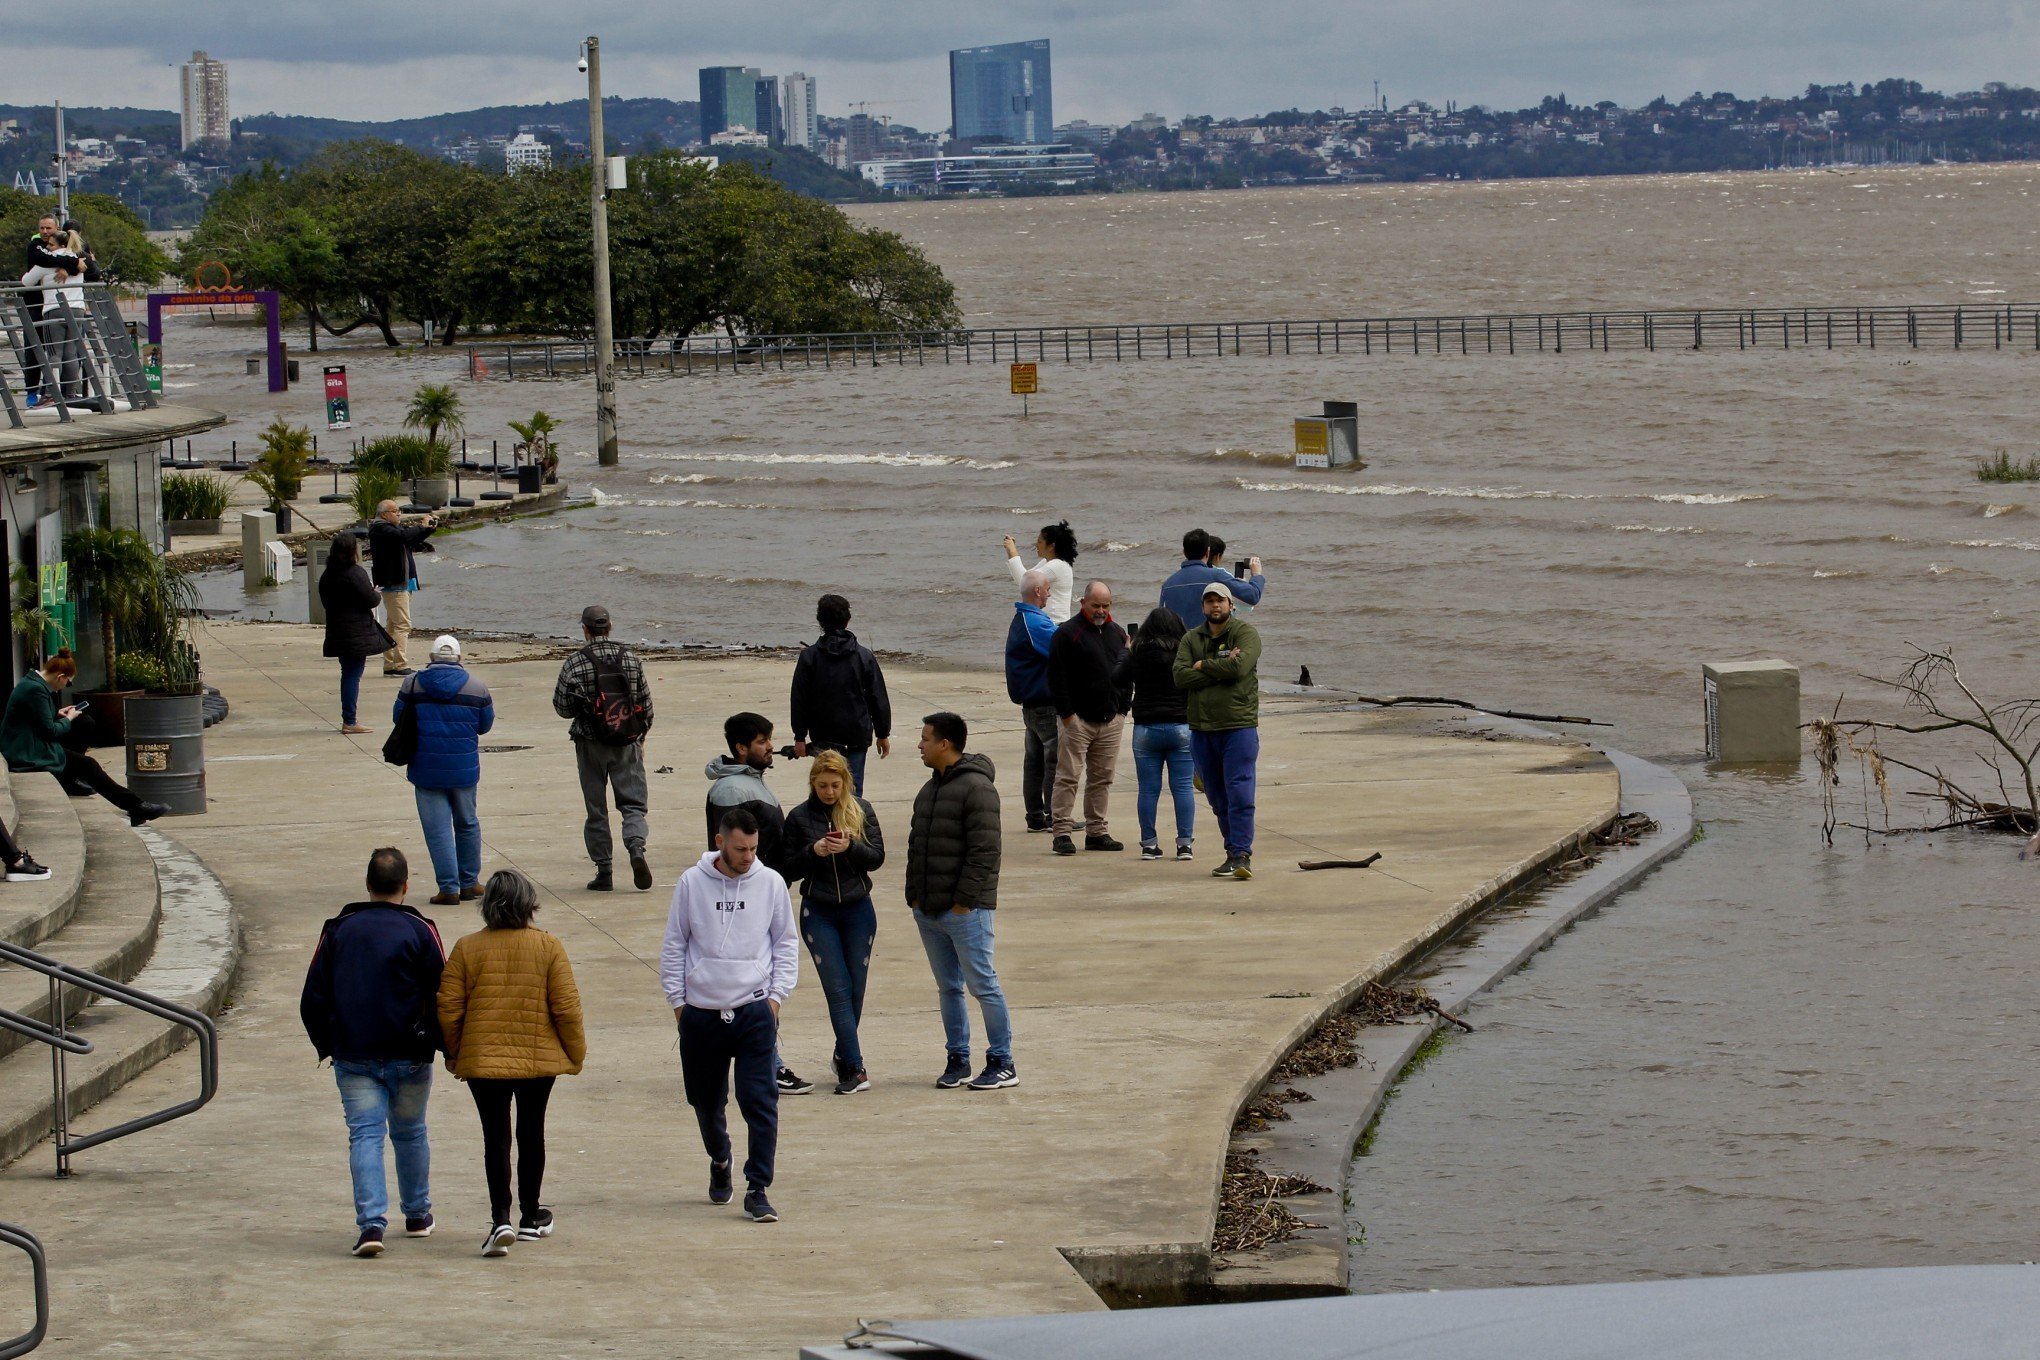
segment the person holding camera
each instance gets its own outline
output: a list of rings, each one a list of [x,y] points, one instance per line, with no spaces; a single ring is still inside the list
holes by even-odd
[[[1188,632],[1204,626],[1203,587],[1214,582],[1226,585],[1229,599],[1245,606],[1259,605],[1266,585],[1259,556],[1248,557],[1230,571],[1214,560],[1213,543],[1217,543],[1217,554],[1223,554],[1224,542],[1200,528],[1185,533],[1182,544],[1184,562],[1163,584],[1158,604],[1175,612]]]
[[[383,675],[402,676],[413,673],[405,649],[411,633],[411,595],[419,589],[415,553],[435,551],[428,539],[438,526],[438,516],[427,514],[420,524],[404,525],[397,500],[384,500],[378,505],[376,518],[369,528],[372,579],[382,596],[393,644],[383,655]]]

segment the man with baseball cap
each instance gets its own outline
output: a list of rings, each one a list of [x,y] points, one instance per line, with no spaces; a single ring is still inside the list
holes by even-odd
[[[1223,840],[1226,858],[1213,872],[1214,878],[1250,879],[1258,749],[1258,666],[1262,642],[1252,625],[1235,615],[1233,593],[1225,582],[1206,583],[1202,593],[1203,626],[1186,633],[1178,649],[1173,673],[1176,685],[1185,691],[1194,765]]]
[[[580,621],[586,645],[566,658],[556,683],[553,706],[558,715],[568,719],[585,810],[584,843],[596,873],[587,886],[590,891],[613,891],[612,845],[607,796],[613,790],[636,889],[650,889],[654,878],[646,857],[648,789],[642,747],[653,721],[652,699],[641,662],[627,647],[611,639],[612,621],[607,608],[596,603],[583,609]]]

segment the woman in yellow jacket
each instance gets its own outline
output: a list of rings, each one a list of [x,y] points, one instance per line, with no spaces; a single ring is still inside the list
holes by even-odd
[[[581,1072],[586,1048],[580,998],[563,944],[554,936],[531,925],[538,906],[535,885],[516,871],[502,870],[490,876],[479,903],[486,928],[459,939],[446,962],[436,1002],[450,1071],[470,1087],[483,1126],[485,1171],[491,1204],[490,1228],[481,1254],[503,1257],[515,1240],[536,1240],[553,1232],[553,1214],[539,1203],[545,1161],[544,1114],[555,1077]],[[516,1105],[517,1181],[520,1222],[510,1226],[512,1102]]]

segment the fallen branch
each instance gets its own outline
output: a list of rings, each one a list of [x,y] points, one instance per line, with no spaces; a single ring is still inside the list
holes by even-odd
[[[1489,708],[1468,701],[1446,697],[1428,696],[1399,696],[1379,697],[1364,695],[1355,695],[1358,701],[1382,707],[1411,706],[1446,706],[1497,716],[1527,721],[1599,726],[1613,726],[1611,724],[1584,717],[1530,713],[1521,711]]]
[[[1308,861],[1299,861],[1299,868],[1306,871],[1340,868],[1367,868],[1382,858],[1381,852],[1375,852],[1362,859],[1343,859]]]

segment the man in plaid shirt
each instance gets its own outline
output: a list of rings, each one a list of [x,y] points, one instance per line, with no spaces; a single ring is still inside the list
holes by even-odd
[[[622,823],[623,838],[637,890],[649,890],[654,880],[645,853],[648,791],[642,744],[652,722],[652,700],[641,662],[629,649],[610,639],[611,619],[606,607],[591,604],[581,614],[585,645],[565,659],[552,698],[556,713],[569,721],[586,813],[584,843],[597,872],[586,888],[592,891],[613,891],[612,850],[607,794],[612,788]]]

